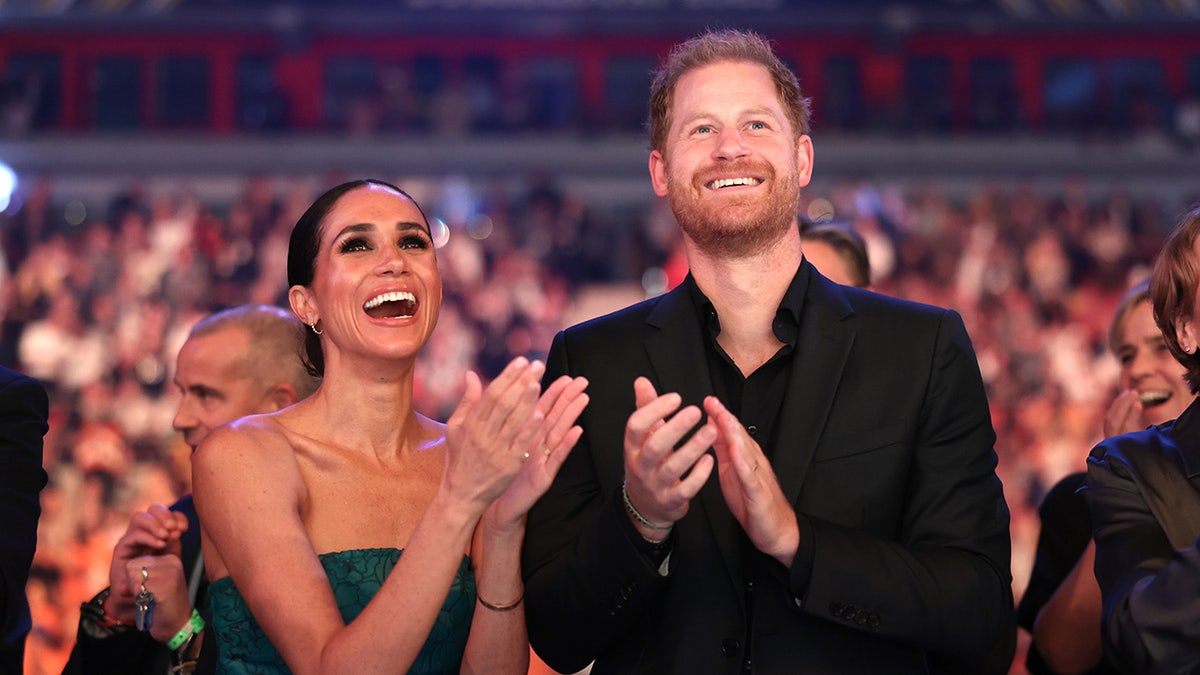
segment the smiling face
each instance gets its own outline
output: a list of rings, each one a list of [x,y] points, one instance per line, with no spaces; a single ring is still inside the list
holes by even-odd
[[[1129,310],[1118,333],[1114,351],[1121,367],[1119,385],[1123,389],[1134,389],[1138,391],[1143,407],[1143,421],[1146,426],[1158,424],[1178,417],[1193,399],[1184,380],[1185,369],[1170,353],[1159,329],[1154,321],[1150,301],[1142,301]]]
[[[430,336],[436,324],[443,290],[433,245],[425,219],[413,200],[382,185],[363,185],[341,195],[321,221],[313,279],[309,286],[293,285],[290,294],[293,310],[306,321],[318,320],[326,351],[338,350],[399,358],[414,357]]]
[[[800,189],[809,183],[812,165],[812,146],[808,135],[796,135],[777,95],[775,85],[766,68],[754,62],[721,61],[686,72],[678,81],[672,100],[664,150],[651,152],[649,165],[653,187],[659,196],[668,196],[672,210],[684,233],[699,249],[718,255],[740,257],[760,252],[794,228]]]

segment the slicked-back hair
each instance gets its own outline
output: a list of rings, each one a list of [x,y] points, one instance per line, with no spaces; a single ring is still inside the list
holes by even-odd
[[[418,209],[428,232],[429,222],[422,208],[412,196],[402,189],[390,183],[376,179],[356,179],[334,186],[318,197],[300,217],[292,231],[289,242],[287,266],[288,285],[310,287],[315,276],[317,255],[319,251],[323,222],[336,203],[347,193],[358,188],[370,186],[379,186],[394,192],[408,199]],[[320,340],[314,331],[306,331],[305,336],[305,356],[304,365],[313,376],[322,377],[324,369],[324,360]]]
[[[670,112],[676,85],[681,77],[692,70],[715,63],[727,61],[758,63],[766,68],[774,82],[778,98],[789,118],[793,131],[797,138],[810,132],[810,100],[804,97],[795,74],[778,58],[769,42],[757,33],[732,29],[723,29],[706,32],[674,47],[654,75],[650,92],[648,125],[651,149],[663,152],[671,122]]]
[[[1200,281],[1200,263],[1197,259],[1196,240],[1200,233],[1200,204],[1185,214],[1175,229],[1168,237],[1155,261],[1150,281],[1150,294],[1154,310],[1154,318],[1172,355],[1186,368],[1185,378],[1192,393],[1200,393],[1200,349],[1193,345],[1193,354],[1184,353],[1177,336],[1176,326],[1193,319],[1196,302],[1197,285]],[[1200,326],[1193,326],[1199,331]]]
[[[801,240],[818,241],[828,244],[846,264],[853,286],[860,288],[867,288],[872,280],[867,246],[862,236],[851,227],[834,222],[810,225],[801,224]]]

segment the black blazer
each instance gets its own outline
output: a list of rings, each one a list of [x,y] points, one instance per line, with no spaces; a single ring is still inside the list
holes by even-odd
[[[37,525],[40,514],[39,494],[48,482],[43,466],[43,438],[48,429],[48,399],[46,391],[38,381],[15,371],[0,366],[0,675],[17,675],[22,674],[25,639],[31,628],[31,618],[25,590],[36,545]]]
[[[95,634],[86,623],[87,612],[81,612],[76,641],[62,675],[100,675],[118,673],[130,675],[163,675],[169,672],[172,661],[172,654],[165,644],[156,641],[149,634],[133,630],[126,630],[101,637]],[[198,575],[199,586],[193,602],[211,627],[211,616],[207,601],[208,580],[202,569],[200,538],[200,525],[191,494],[187,495],[171,506],[171,510],[183,513],[188,519],[188,529],[181,538],[182,557],[185,579]],[[204,630],[200,659],[194,672],[197,675],[210,675],[215,672],[216,658],[216,646],[212,629]]]
[[[771,456],[784,493],[796,503],[802,547],[791,570],[758,553],[772,573],[749,593],[741,530],[724,502],[715,472],[674,531],[668,576],[661,577],[622,510],[623,431],[634,406],[633,379],[647,375],[660,393],[679,392],[686,404],[698,404],[714,390],[705,364],[704,335],[695,306],[683,288],[567,330],[555,336],[547,361],[546,383],[563,373],[588,376],[590,401],[580,420],[585,432],[550,489],[530,513],[524,556],[528,625],[534,650],[553,668],[571,673],[595,659],[593,673],[736,673],[747,660],[755,673],[871,673],[986,672],[985,662],[1006,673],[1015,638],[1010,570],[1009,514],[995,470],[994,433],[977,363],[960,317],[954,312],[832,284],[804,261],[797,275],[809,275],[793,364]]]
[[[1200,402],[1193,402],[1178,419],[1141,431],[1106,439],[1096,446],[1088,460],[1088,478],[1084,493],[1092,512],[1096,550],[1095,573],[1103,595],[1103,643],[1106,655],[1123,673],[1200,673],[1200,454]]]

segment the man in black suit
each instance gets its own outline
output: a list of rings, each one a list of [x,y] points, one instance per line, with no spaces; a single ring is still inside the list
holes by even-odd
[[[190,494],[168,508],[158,505],[134,514],[127,530],[115,546],[110,568],[110,586],[82,606],[77,641],[63,674],[119,673],[131,675],[166,675],[175,666],[186,664],[186,672],[209,673],[215,672],[215,648],[210,631],[201,630],[173,650],[167,647],[183,625],[189,625],[195,608],[207,624],[206,581],[200,551],[200,526]],[[173,424],[193,450],[212,429],[245,415],[268,412],[287,407],[311,393],[318,383],[304,368],[301,357],[305,335],[304,325],[289,311],[265,305],[247,305],[219,312],[196,323],[178,354],[175,383],[182,394]],[[135,630],[134,597],[141,587],[144,567],[146,588],[155,595],[154,619],[149,633]]]
[[[1015,642],[1007,506],[995,471],[994,432],[974,351],[958,313],[833,284],[804,260],[796,221],[800,190],[810,179],[813,163],[807,104],[794,77],[760,36],[721,30],[676,47],[652,85],[650,175],[656,194],[667,197],[682,231],[691,274],[671,292],[557,334],[547,360],[546,383],[565,373],[588,377],[591,403],[580,418],[584,434],[548,492],[530,513],[524,559],[528,626],[533,649],[553,668],[571,673],[594,661],[591,673],[1006,673]]]
[[[12,370],[0,366],[0,675],[18,675],[22,673],[25,641],[32,625],[25,589],[35,549],[40,511],[39,493],[48,482],[43,466],[43,437],[48,429],[48,398],[45,390],[38,381]]]

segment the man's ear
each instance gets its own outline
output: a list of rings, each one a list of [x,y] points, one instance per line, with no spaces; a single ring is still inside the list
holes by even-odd
[[[648,165],[653,190],[658,197],[666,197],[668,194],[668,180],[666,164],[665,160],[659,151],[655,150],[650,153]]]
[[[814,155],[814,151],[811,137],[804,133],[797,140],[797,169],[800,181],[800,186],[804,187],[808,185],[811,179],[813,167]]]
[[[272,406],[270,411],[276,411],[297,403],[300,398],[295,387],[288,383],[280,383],[273,387],[269,393],[267,399],[268,404]]]

